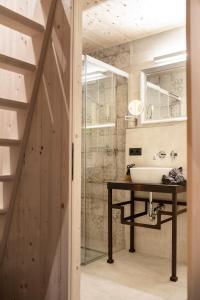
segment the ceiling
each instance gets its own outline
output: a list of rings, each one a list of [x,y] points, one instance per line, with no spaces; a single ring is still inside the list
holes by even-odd
[[[186,0],[83,0],[83,51],[88,53],[95,50],[103,48],[107,48],[141,38],[167,30],[185,25],[186,13]]]

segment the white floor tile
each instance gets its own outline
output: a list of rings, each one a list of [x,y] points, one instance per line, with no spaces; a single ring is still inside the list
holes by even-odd
[[[124,250],[114,255],[115,263],[111,265],[106,263],[106,258],[101,259],[86,266],[82,266],[81,285],[81,300],[187,300],[187,266],[178,264],[178,273],[179,281],[175,283],[169,281],[171,264],[169,260],[140,254],[136,253],[132,254]]]

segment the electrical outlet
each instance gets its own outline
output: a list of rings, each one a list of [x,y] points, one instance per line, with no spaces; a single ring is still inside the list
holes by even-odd
[[[129,148],[129,155],[132,156],[141,156],[142,154],[142,148]]]

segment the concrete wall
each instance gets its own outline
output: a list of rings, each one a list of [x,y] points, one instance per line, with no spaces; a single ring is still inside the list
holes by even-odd
[[[121,180],[124,178],[125,161],[125,125],[124,114],[126,110],[128,101],[128,83],[126,78],[114,75],[113,78],[107,78],[87,84],[87,98],[85,102],[85,106],[86,114],[83,113],[82,148],[82,229],[81,233],[83,253],[83,256],[85,252],[86,258],[82,257],[82,261],[87,261],[95,257],[107,252],[107,194],[106,181]],[[120,215],[118,210],[113,213],[114,218],[113,235],[113,242],[114,250],[122,250],[125,246],[125,238],[124,227],[120,223]],[[112,123],[117,125],[110,128],[87,128],[87,125],[103,124]],[[118,197],[117,192],[114,198]]]

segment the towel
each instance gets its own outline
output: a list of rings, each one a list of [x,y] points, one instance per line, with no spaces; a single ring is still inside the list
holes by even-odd
[[[179,168],[175,168],[170,171],[168,176],[164,175],[163,175],[162,179],[162,183],[165,184],[177,185],[181,185],[185,186],[186,184],[186,180],[183,175],[183,168],[181,167]]]

